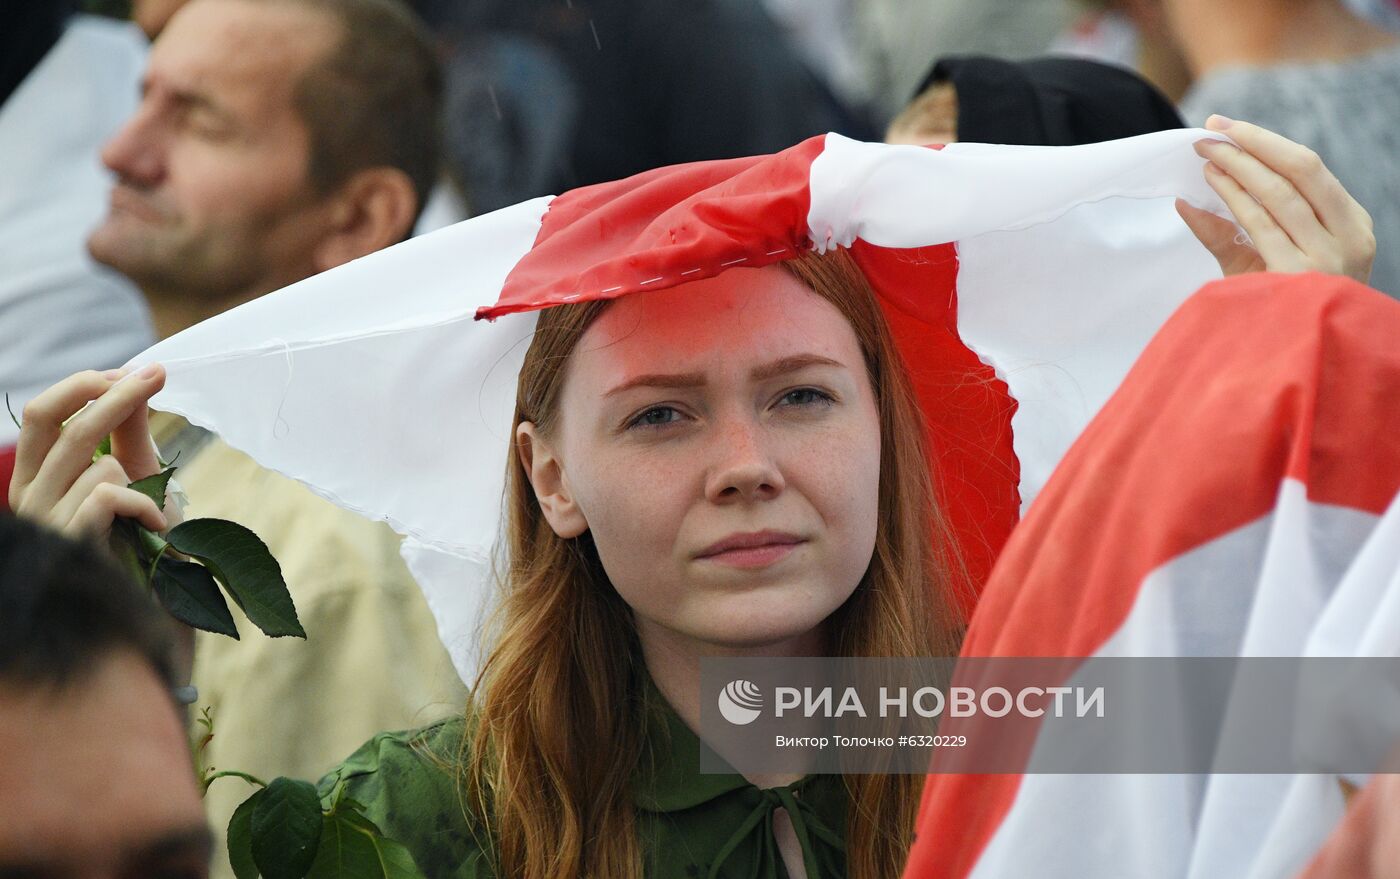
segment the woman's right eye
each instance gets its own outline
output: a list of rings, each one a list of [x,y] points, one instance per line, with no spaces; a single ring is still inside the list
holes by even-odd
[[[628,422],[627,429],[639,427],[660,427],[680,420],[681,414],[674,407],[666,406],[654,406],[640,413]]]

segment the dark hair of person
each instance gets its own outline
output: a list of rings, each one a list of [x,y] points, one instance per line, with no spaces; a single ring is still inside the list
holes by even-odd
[[[177,685],[173,651],[175,643],[172,620],[124,573],[101,547],[68,539],[15,516],[0,513],[0,685],[27,691],[43,687],[60,689],[88,677],[103,660],[121,651],[140,657],[171,692]]]
[[[385,166],[401,169],[412,181],[420,213],[440,171],[442,72],[432,41],[422,22],[399,0],[281,0],[317,10],[337,21],[341,31],[333,48],[304,74],[296,89],[296,107],[310,134],[310,180],[319,192],[328,192],[362,169]]]

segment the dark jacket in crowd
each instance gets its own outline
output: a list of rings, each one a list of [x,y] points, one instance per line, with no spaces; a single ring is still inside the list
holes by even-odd
[[[868,139],[872,130],[843,109],[823,82],[804,64],[757,0],[471,0],[463,3],[419,0],[419,11],[450,48],[447,120],[449,148],[475,214],[531,197],[610,180],[675,163],[775,152],[810,136],[833,130]]]

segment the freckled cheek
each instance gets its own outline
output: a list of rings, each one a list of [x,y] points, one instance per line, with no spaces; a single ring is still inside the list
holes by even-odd
[[[878,432],[867,429],[847,429],[812,438],[790,454],[785,468],[789,487],[799,490],[815,508],[835,539],[843,543],[858,542],[862,544],[873,540],[874,523],[877,516],[880,467],[880,442]]]
[[[621,454],[592,457],[586,476],[574,480],[574,491],[601,554],[621,562],[653,565],[663,562],[662,554],[669,554],[690,499],[685,489],[691,482],[689,473],[671,462],[624,449]]]
[[[799,479],[820,488],[822,495],[846,501],[856,501],[872,481],[879,478],[879,435],[854,419],[805,436],[785,449],[785,467],[791,475],[790,480]]]

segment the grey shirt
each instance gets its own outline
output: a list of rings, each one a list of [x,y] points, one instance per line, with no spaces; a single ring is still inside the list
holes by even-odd
[[[1346,61],[1222,69],[1200,79],[1182,101],[1182,113],[1188,123],[1200,125],[1212,112],[1261,125],[1316,150],[1336,176],[1373,217],[1378,247],[1370,285],[1400,299],[1400,47],[1393,47]]]

